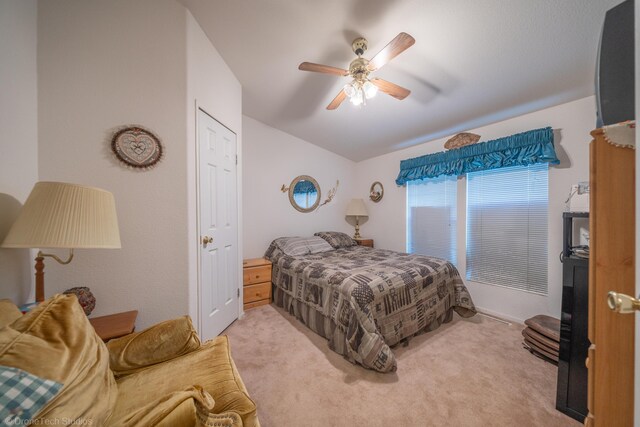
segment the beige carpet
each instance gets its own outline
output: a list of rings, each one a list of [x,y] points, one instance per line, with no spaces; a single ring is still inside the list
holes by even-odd
[[[224,332],[230,337],[232,355],[251,396],[258,406],[258,414],[263,427],[334,426],[545,426],[577,426],[581,424],[555,410],[556,367],[537,358],[522,348],[521,325],[508,325],[482,316],[466,319],[455,316],[454,321],[433,332],[414,337],[407,347],[395,347],[399,370],[390,374],[382,374],[351,364],[328,348],[327,341],[307,328],[286,312],[272,305],[251,309]]]

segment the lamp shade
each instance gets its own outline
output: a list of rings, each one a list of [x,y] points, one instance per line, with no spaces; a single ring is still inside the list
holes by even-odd
[[[17,248],[120,248],[121,245],[114,198],[112,193],[101,189],[74,184],[55,182],[37,182],[34,187],[3,242],[1,247]]]
[[[358,198],[356,199],[351,199],[347,207],[346,216],[352,216],[367,217],[368,213],[365,205],[363,199]]]

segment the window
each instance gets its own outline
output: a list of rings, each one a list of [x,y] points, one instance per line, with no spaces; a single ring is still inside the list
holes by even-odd
[[[301,207],[306,208],[310,207],[314,204],[317,197],[317,191],[312,192],[296,193],[294,191],[293,197],[296,204]]]
[[[519,166],[469,173],[467,175],[467,257],[466,262],[468,280],[494,284],[541,294],[547,294],[547,263],[548,165],[544,163],[527,166]]]
[[[456,255],[457,177],[443,176],[440,177],[407,183],[407,252],[427,255],[446,259],[456,265]]]

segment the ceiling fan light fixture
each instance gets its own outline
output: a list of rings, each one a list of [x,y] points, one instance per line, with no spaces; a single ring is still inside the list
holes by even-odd
[[[343,88],[346,95],[350,98],[354,96],[357,90],[352,83],[348,83]]]
[[[366,98],[366,99],[370,99],[374,97],[377,93],[378,91],[378,87],[372,83],[370,83],[372,82],[368,80],[362,85],[362,89]]]
[[[355,94],[350,98],[350,102],[355,106],[359,106],[363,104],[365,99],[363,92],[361,89],[357,89],[356,91],[355,89]]]

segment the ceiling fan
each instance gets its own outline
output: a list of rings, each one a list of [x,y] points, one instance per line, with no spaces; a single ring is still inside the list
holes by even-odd
[[[348,96],[351,103],[355,105],[366,104],[366,100],[372,98],[379,90],[397,99],[402,100],[410,94],[409,90],[390,82],[377,78],[369,79],[369,74],[383,66],[415,43],[415,39],[409,34],[401,32],[388,44],[370,60],[361,57],[368,48],[367,39],[360,37],[355,39],[352,43],[352,49],[358,57],[351,62],[348,70],[316,63],[304,62],[299,65],[299,70],[323,73],[341,76],[350,76],[354,79],[344,87],[327,107],[328,110],[335,110]]]

